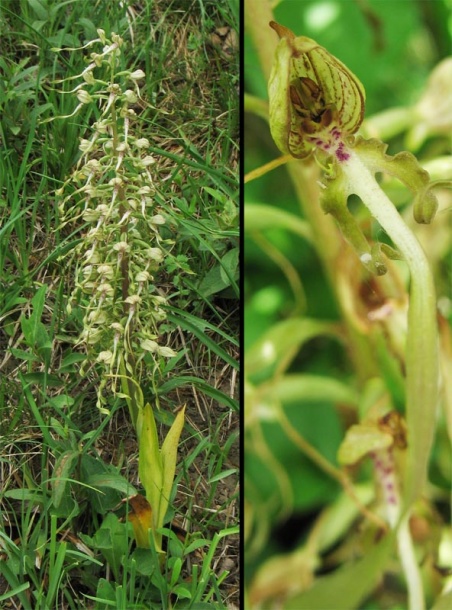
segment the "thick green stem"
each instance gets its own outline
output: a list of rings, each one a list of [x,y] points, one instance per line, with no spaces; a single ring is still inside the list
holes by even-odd
[[[438,395],[439,366],[438,361],[438,343],[436,317],[436,299],[432,275],[425,255],[418,241],[406,225],[389,199],[354,150],[348,150],[349,158],[341,164],[342,169],[356,193],[402,254],[410,270],[411,283],[406,350],[406,408],[408,431],[408,460],[404,496],[406,509],[419,496],[426,481],[428,462],[434,434]]]

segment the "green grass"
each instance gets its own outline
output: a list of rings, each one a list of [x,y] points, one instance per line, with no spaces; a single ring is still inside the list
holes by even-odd
[[[239,308],[238,275],[238,52],[236,46],[224,50],[212,36],[221,28],[238,29],[238,2],[155,0],[136,7],[103,1],[0,1],[0,110],[0,418],[1,519],[0,528],[0,603],[21,609],[136,608],[223,608],[238,601],[238,393],[237,388]],[[146,399],[161,407],[154,414],[163,437],[172,421],[175,407],[188,403],[166,528],[173,518],[190,533],[183,543],[168,529],[163,533],[169,547],[162,570],[153,550],[136,549],[124,499],[141,491],[137,467],[138,446],[123,398],[107,396],[110,415],[101,414],[95,405],[99,379],[94,366],[80,376],[83,353],[77,343],[83,316],[76,305],[69,314],[67,305],[75,280],[75,247],[84,239],[84,223],[62,225],[55,192],[69,176],[80,156],[78,145],[100,113],[96,107],[84,107],[72,118],[43,121],[72,113],[78,101],[69,92],[78,81],[56,82],[83,71],[83,54],[52,48],[78,47],[97,36],[96,28],[122,35],[127,46],[122,68],[146,72],[133,135],[150,140],[156,203],[169,219],[166,236],[174,242],[153,282],[168,301],[168,317],[160,329],[166,343],[179,354],[165,363],[158,374],[143,376],[142,387]]]

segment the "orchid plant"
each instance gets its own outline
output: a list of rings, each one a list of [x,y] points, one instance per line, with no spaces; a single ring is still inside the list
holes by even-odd
[[[404,416],[394,410],[386,396],[376,413],[374,408],[361,415],[362,421],[348,429],[338,455],[338,462],[347,469],[367,456],[372,460],[385,511],[384,518],[397,541],[398,552],[408,591],[408,607],[412,610],[425,608],[425,595],[409,527],[412,508],[425,489],[429,461],[438,413],[440,383],[439,350],[435,288],[429,263],[422,247],[376,178],[376,174],[385,174],[402,182],[412,193],[414,218],[417,223],[430,224],[439,206],[433,189],[452,184],[444,180],[432,180],[411,152],[401,152],[393,156],[386,154],[387,145],[375,138],[366,139],[356,133],[363,122],[365,109],[365,91],[360,81],[343,63],[312,39],[296,35],[283,25],[270,21],[270,26],[279,37],[268,82],[268,117],[271,135],[284,157],[248,178],[253,178],[281,163],[290,163],[290,174],[295,177],[298,168],[291,161],[313,157],[320,168],[320,205],[323,211],[334,218],[343,236],[354,251],[369,276],[384,276],[392,259],[404,261],[410,273],[409,307],[397,330],[394,326],[388,331],[405,364]],[[393,245],[372,243],[364,233],[358,221],[348,207],[348,198],[356,195],[390,239]],[[292,437],[307,455],[329,474],[333,471],[295,432]],[[302,596],[282,607],[287,608],[309,607]],[[252,37],[262,46],[262,37],[256,24]],[[306,567],[306,554],[304,550],[297,560]],[[263,49],[259,55],[264,63],[269,58]]]
[[[82,313],[82,330],[77,343],[86,354],[79,374],[86,376],[93,368],[98,375],[97,404],[101,412],[109,415],[108,404],[111,395],[125,399],[129,409],[131,421],[136,430],[139,443],[139,474],[146,493],[149,510],[136,536],[141,545],[149,546],[149,528],[152,532],[156,549],[161,552],[161,533],[173,483],[179,439],[184,423],[184,407],[179,412],[160,450],[152,406],[144,401],[141,381],[145,375],[155,386],[162,360],[176,356],[176,352],[162,342],[161,324],[166,318],[166,297],[160,293],[155,281],[155,276],[165,257],[170,255],[171,241],[160,234],[167,219],[154,201],[155,188],[152,170],[155,160],[148,151],[151,145],[148,139],[135,135],[137,116],[134,108],[141,98],[140,83],[146,76],[142,70],[121,70],[121,59],[124,40],[113,32],[109,38],[100,28],[97,37],[82,48],[102,47],[100,51],[91,52],[83,73],[65,80],[79,80],[71,92],[79,102],[72,114],[59,119],[67,119],[88,105],[98,108],[98,116],[80,145],[80,157],[73,172],[57,192],[62,221],[60,229],[67,224],[77,227],[81,221],[86,229],[77,245],[68,257],[76,259],[75,286],[68,303],[69,312]]]

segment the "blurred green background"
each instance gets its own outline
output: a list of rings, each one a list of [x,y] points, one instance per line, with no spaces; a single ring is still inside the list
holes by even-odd
[[[348,66],[362,82],[366,91],[366,117],[392,107],[409,106],[417,101],[434,66],[443,58],[452,54],[452,0],[300,0],[283,0],[274,7],[275,20],[299,34],[313,38]],[[315,249],[293,232],[279,227],[256,233],[245,222],[244,289],[245,351],[249,351],[268,330],[281,321],[296,315],[335,322],[340,317]],[[337,494],[338,486],[301,454],[284,433],[270,422],[262,426],[264,436],[273,456],[288,475],[293,489],[293,504],[286,523],[273,503],[278,474],[263,454],[259,457],[254,450],[247,451],[245,464],[247,492],[252,502],[262,506],[262,520],[269,516],[270,521],[260,532],[265,539],[267,526],[271,534],[267,545],[247,558],[249,570],[271,554],[292,548],[302,536],[311,518]],[[336,451],[343,436],[342,424],[332,402],[319,401],[309,409],[291,409],[288,401],[284,406],[292,425],[304,433],[325,457],[335,462]],[[347,355],[336,340],[322,336],[310,341],[301,348],[288,371],[327,375],[353,387],[354,372]],[[285,167],[281,167],[245,185],[245,205],[262,204],[271,205],[303,217]],[[245,113],[245,174],[281,156],[271,138],[267,122],[254,114]],[[254,49],[245,29],[245,92],[267,101],[267,87]],[[256,386],[272,378],[274,371],[262,369],[250,377]],[[281,262],[298,277],[301,282],[294,289],[281,269]],[[404,148],[403,136],[390,140],[388,152],[393,154]],[[435,155],[435,145],[428,141],[418,153],[420,159]]]

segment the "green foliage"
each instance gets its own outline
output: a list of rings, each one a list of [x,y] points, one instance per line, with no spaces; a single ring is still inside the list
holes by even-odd
[[[237,142],[238,138],[237,53],[235,43],[227,54],[210,40],[217,27],[238,28],[238,4],[193,0],[188,5],[166,0],[147,1],[139,12],[127,3],[80,0],[61,3],[45,0],[13,2],[0,1],[0,144],[0,411],[1,521],[0,605],[12,603],[19,608],[155,608],[224,608],[232,583],[227,569],[218,569],[218,559],[232,545],[237,546],[237,529],[225,525],[238,493],[223,493],[236,471],[227,461],[235,449],[238,403],[235,394],[238,334],[238,195]],[[131,361],[124,358],[116,395],[100,391],[108,415],[101,416],[95,404],[103,367],[87,359],[80,340],[90,293],[69,301],[83,279],[75,271],[83,267],[83,244],[92,222],[81,217],[70,223],[62,223],[60,188],[67,185],[73,217],[86,211],[76,191],[83,183],[67,182],[86,161],[78,144],[89,139],[104,107],[84,103],[75,115],[77,77],[86,67],[82,52],[58,49],[79,48],[97,37],[98,27],[123,38],[126,50],[115,69],[124,76],[142,69],[141,96],[132,106],[136,114],[132,137],[150,142],[146,154],[155,157],[153,202],[168,222],[159,226],[160,217],[143,232],[148,217],[133,218],[146,249],[160,227],[166,256],[144,296],[165,305],[167,316],[157,334],[149,312],[143,328],[158,335],[161,352],[157,359],[149,352],[135,355],[140,355],[142,404],[154,403],[157,441],[161,444],[163,427],[171,424],[175,407],[186,401],[191,411],[188,425],[182,432],[177,470],[174,461],[174,442],[164,490],[166,504],[159,513],[159,534],[168,550],[163,561],[152,549],[136,549],[126,498],[140,492],[137,463],[138,447],[123,396],[130,398]],[[183,543],[168,527],[181,514],[191,532]],[[106,195],[118,159],[97,182]],[[126,174],[132,179],[137,158],[125,160]],[[201,283],[213,269],[221,281]],[[205,549],[206,553],[192,564],[194,550]],[[105,86],[100,84],[89,91],[94,96]],[[116,122],[123,135],[124,116]],[[188,19],[179,20],[182,7]],[[106,152],[98,148],[94,160]],[[121,287],[115,297],[120,306]]]
[[[390,156],[372,151],[373,159],[382,156],[376,178],[424,249],[436,283],[438,300],[449,304],[439,318],[440,343],[449,344],[450,260],[450,224],[446,217],[451,206],[450,193],[440,189],[450,178],[450,115],[438,100],[450,98],[449,60],[434,67],[450,50],[451,30],[438,17],[450,3],[441,1],[417,10],[412,3],[394,2],[394,12],[388,13],[381,2],[294,2],[263,3],[247,0],[245,44],[245,241],[244,245],[245,305],[245,553],[247,608],[336,608],[411,608],[403,580],[404,560],[414,551],[404,546],[396,551],[391,537],[383,534],[381,497],[375,494],[371,459],[394,443],[394,430],[364,421],[370,408],[377,406],[403,415],[408,420],[408,449],[395,467],[411,497],[418,493],[425,473],[421,464],[430,461],[429,479],[436,489],[423,487],[422,502],[429,516],[415,504],[412,517],[427,519],[432,545],[415,538],[415,552],[441,556],[448,534],[447,515],[450,509],[450,469],[440,485],[436,477],[439,448],[446,444],[450,462],[450,382],[440,400],[439,413],[423,396],[423,376],[432,362],[429,343],[424,351],[413,337],[436,335],[430,324],[436,306],[426,307],[427,316],[412,316],[407,324],[410,283],[403,258],[410,262],[412,312],[420,295],[433,294],[429,281],[418,292],[409,254],[400,257],[377,213],[370,216],[353,195],[353,185],[363,186],[364,176],[346,177],[331,202],[328,177],[332,175],[331,160],[319,157],[301,163],[282,157],[270,138],[267,81],[278,36],[266,25],[272,18],[300,35],[312,38],[336,57],[362,81],[366,94],[366,114],[360,130],[364,138],[388,139]],[[301,102],[297,119],[310,135],[317,125],[306,125],[306,110],[330,102],[328,86],[320,90],[303,82],[301,93],[293,81],[292,103]],[[448,582],[421,564],[428,608],[435,605]],[[376,584],[394,569],[396,553],[399,557],[397,584],[385,579],[384,591]],[[433,418],[437,426],[433,450],[426,447]],[[450,364],[449,348],[439,352],[444,372]],[[381,176],[381,171],[397,174],[403,185]],[[339,516],[334,510],[345,496],[349,500]],[[282,97],[273,108],[273,114],[284,113]],[[310,68],[308,57],[294,79]],[[445,122],[442,130],[433,119],[440,114]],[[324,525],[330,519],[337,519],[335,528]],[[340,196],[342,208],[331,210]],[[440,157],[449,160],[438,169]],[[414,221],[432,225],[419,228]],[[436,387],[424,390],[434,396]]]

